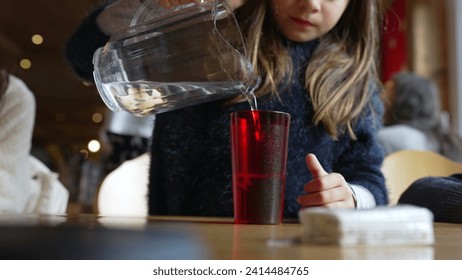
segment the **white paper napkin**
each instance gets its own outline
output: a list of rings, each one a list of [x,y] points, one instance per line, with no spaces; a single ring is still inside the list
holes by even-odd
[[[434,243],[433,224],[433,214],[428,209],[411,205],[399,205],[395,206],[383,206],[370,209],[330,209],[318,207],[302,209],[299,213],[299,220],[303,227],[302,241],[306,242],[310,242],[332,244],[337,244],[343,246],[349,246],[361,244],[376,245],[429,245]]]

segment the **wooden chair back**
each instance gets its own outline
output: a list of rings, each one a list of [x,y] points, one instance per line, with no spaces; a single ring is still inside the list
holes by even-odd
[[[462,163],[454,161],[434,152],[417,150],[399,150],[401,151],[394,152],[386,156],[382,167],[382,171],[385,177],[386,183],[389,193],[389,204],[394,205],[397,203],[400,196],[414,181],[420,178],[430,176],[448,176],[457,173],[462,173]]]

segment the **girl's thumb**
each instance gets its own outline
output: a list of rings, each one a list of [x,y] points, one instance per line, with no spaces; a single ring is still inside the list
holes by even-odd
[[[327,175],[329,174],[325,171],[315,155],[311,153],[306,156],[306,164],[309,170],[313,177],[313,179]]]

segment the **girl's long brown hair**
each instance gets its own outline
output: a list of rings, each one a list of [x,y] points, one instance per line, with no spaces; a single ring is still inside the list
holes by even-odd
[[[338,24],[330,32],[323,36],[311,59],[305,74],[305,83],[307,91],[312,101],[315,113],[313,120],[315,124],[322,124],[333,139],[337,139],[340,133],[348,132],[352,138],[356,138],[353,129],[355,123],[369,102],[371,93],[371,86],[381,84],[378,80],[378,56],[383,10],[381,0],[350,0],[348,5]],[[255,95],[260,96],[267,94],[281,94],[279,85],[284,84],[288,86],[294,74],[290,55],[280,39],[280,34],[277,27],[272,18],[270,0],[249,0],[236,10],[236,18],[240,25],[244,38],[248,55],[256,73],[262,77],[262,83]]]

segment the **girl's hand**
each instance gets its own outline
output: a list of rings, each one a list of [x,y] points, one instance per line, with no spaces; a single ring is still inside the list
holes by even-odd
[[[309,170],[313,176],[313,180],[304,185],[304,191],[307,193],[298,197],[297,202],[303,207],[307,207],[320,206],[328,208],[355,208],[355,202],[353,198],[353,192],[341,174],[337,173],[332,173],[330,174],[325,171],[314,154],[308,154],[306,157],[306,163]]]

